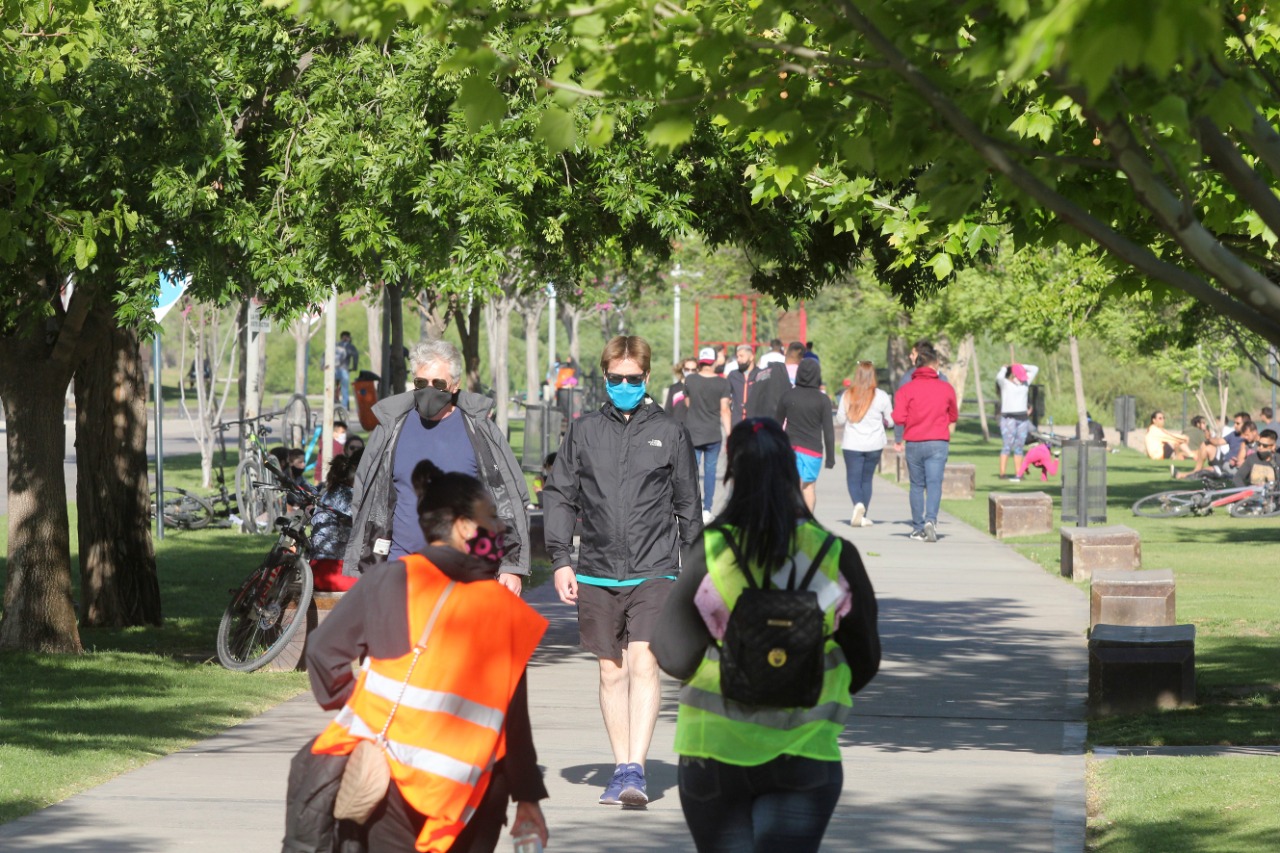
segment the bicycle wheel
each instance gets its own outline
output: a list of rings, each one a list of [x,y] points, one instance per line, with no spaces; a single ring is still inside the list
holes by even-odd
[[[1230,505],[1229,512],[1232,517],[1241,518],[1260,518],[1280,515],[1280,495],[1255,495]]]
[[[308,561],[277,546],[268,555],[261,566],[251,574],[233,596],[220,621],[217,636],[217,655],[223,666],[234,671],[249,672],[263,667],[282,652],[305,623],[313,592],[313,577]]]
[[[283,428],[282,439],[288,448],[303,448],[311,433],[311,411],[305,395],[300,394],[293,394],[283,409]]]
[[[350,429],[351,417],[349,410],[345,407],[337,403],[334,408],[334,422],[342,422],[348,424]]]
[[[1158,493],[1143,498],[1133,504],[1132,510],[1134,515],[1153,518],[1175,517],[1187,514],[1204,504],[1204,492],[1199,490],[1182,490]]]
[[[213,519],[214,510],[207,500],[180,488],[164,488],[163,493],[163,522],[165,527],[196,530],[207,527]],[[155,504],[153,499],[153,518]]]
[[[269,481],[268,473],[256,458],[250,457],[241,461],[236,470],[235,483],[237,502],[241,515],[244,532],[255,533],[270,530],[275,518],[269,492],[253,486],[254,481],[263,482]]]

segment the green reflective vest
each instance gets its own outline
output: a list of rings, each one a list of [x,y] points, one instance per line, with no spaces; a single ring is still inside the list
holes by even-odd
[[[755,708],[726,699],[721,693],[718,646],[709,644],[701,665],[680,692],[675,749],[679,755],[709,758],[740,766],[756,766],[785,754],[824,760],[841,760],[837,739],[852,704],[849,688],[852,676],[842,651],[831,636],[834,630],[835,611],[841,597],[838,566],[842,541],[837,538],[807,588],[817,593],[824,614],[826,634],[824,681],[818,704],[812,708]],[[730,611],[747,584],[720,531],[708,530],[703,534],[708,573]],[[829,533],[815,523],[807,522],[796,528],[797,551],[783,568],[772,576],[774,585],[784,587],[793,561],[799,583]],[[757,581],[763,573],[753,568]]]

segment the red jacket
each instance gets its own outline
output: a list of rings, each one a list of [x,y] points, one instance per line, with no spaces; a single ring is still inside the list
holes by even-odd
[[[937,371],[931,367],[917,367],[911,380],[896,392],[892,416],[894,422],[904,425],[903,437],[905,441],[950,440],[949,426],[958,420],[958,412],[955,390],[949,382],[939,379]]]

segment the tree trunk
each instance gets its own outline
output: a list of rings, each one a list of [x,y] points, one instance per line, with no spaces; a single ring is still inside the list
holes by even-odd
[[[368,356],[365,362],[373,369],[381,371],[383,360],[382,326],[383,308],[380,295],[371,284],[367,289],[363,300],[366,311],[366,321],[368,337]]]
[[[1084,383],[1079,351],[1078,338],[1074,335],[1070,335],[1068,339],[1076,404],[1079,435],[1085,437],[1089,435],[1088,426],[1087,406],[1085,398]]]
[[[510,318],[516,302],[512,297],[503,295],[496,298],[491,303],[494,323],[489,329],[491,352],[491,367],[497,427],[506,435],[509,423],[510,393],[509,359],[510,345]]]
[[[545,304],[545,297],[540,292],[530,297],[523,297],[518,308],[524,318],[525,349],[526,355],[526,401],[531,404],[540,400],[541,375],[539,360],[539,340],[541,315]]]
[[[290,331],[295,339],[295,360],[294,393],[306,395],[307,391],[309,344],[311,336],[309,319],[304,316],[296,319]]]
[[[389,317],[389,357],[384,367],[389,379],[391,394],[403,393],[407,384],[403,319],[403,287],[399,284],[386,283],[385,287],[387,294],[387,310]]]
[[[477,392],[481,389],[479,346],[482,307],[480,303],[472,301],[469,312],[454,311],[455,325],[459,333],[464,367],[464,388]]]
[[[83,625],[113,627],[162,624],[160,593],[150,529],[150,496],[147,477],[147,382],[134,329],[117,326],[109,316],[103,319],[106,330],[77,367],[75,388],[77,414],[76,447],[79,556],[81,583],[79,614]]]
[[[581,308],[561,299],[560,304],[561,317],[566,331],[567,343],[567,350],[570,357],[581,373],[582,369],[581,362],[580,324],[583,312]]]
[[[888,368],[892,386],[896,389],[906,371],[912,367],[909,356],[911,345],[903,334],[891,331],[888,337],[886,351],[886,367]],[[905,315],[901,315],[895,325],[905,332],[905,326],[908,319]]]
[[[63,464],[65,451],[64,394],[71,372],[34,360],[6,365],[5,374],[22,380],[6,382],[3,391],[7,411],[8,493],[8,558],[3,617],[0,621],[0,648],[50,653],[82,652],[72,594],[66,485]]]
[[[956,394],[958,411],[963,411],[969,366],[972,359],[973,349],[970,337],[966,336],[961,342],[947,371],[950,380]]]
[[[978,354],[976,348],[976,343],[973,336],[969,335],[966,340],[971,351],[971,360],[975,384],[981,430],[983,435],[983,440],[989,442],[991,438],[984,398]]]

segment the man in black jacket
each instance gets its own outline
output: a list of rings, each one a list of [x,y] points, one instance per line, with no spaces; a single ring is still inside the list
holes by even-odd
[[[545,539],[554,569],[555,588],[563,602],[577,605],[582,645],[598,657],[601,677],[600,702],[617,769],[599,802],[639,807],[647,804],[644,765],[660,705],[659,669],[649,647],[655,623],[679,569],[680,548],[696,540],[703,526],[690,433],[645,395],[652,352],[643,338],[617,336],[606,345],[600,361],[610,401],[570,424],[543,492]],[[571,548],[576,526],[580,539],[577,569],[572,566]]]

